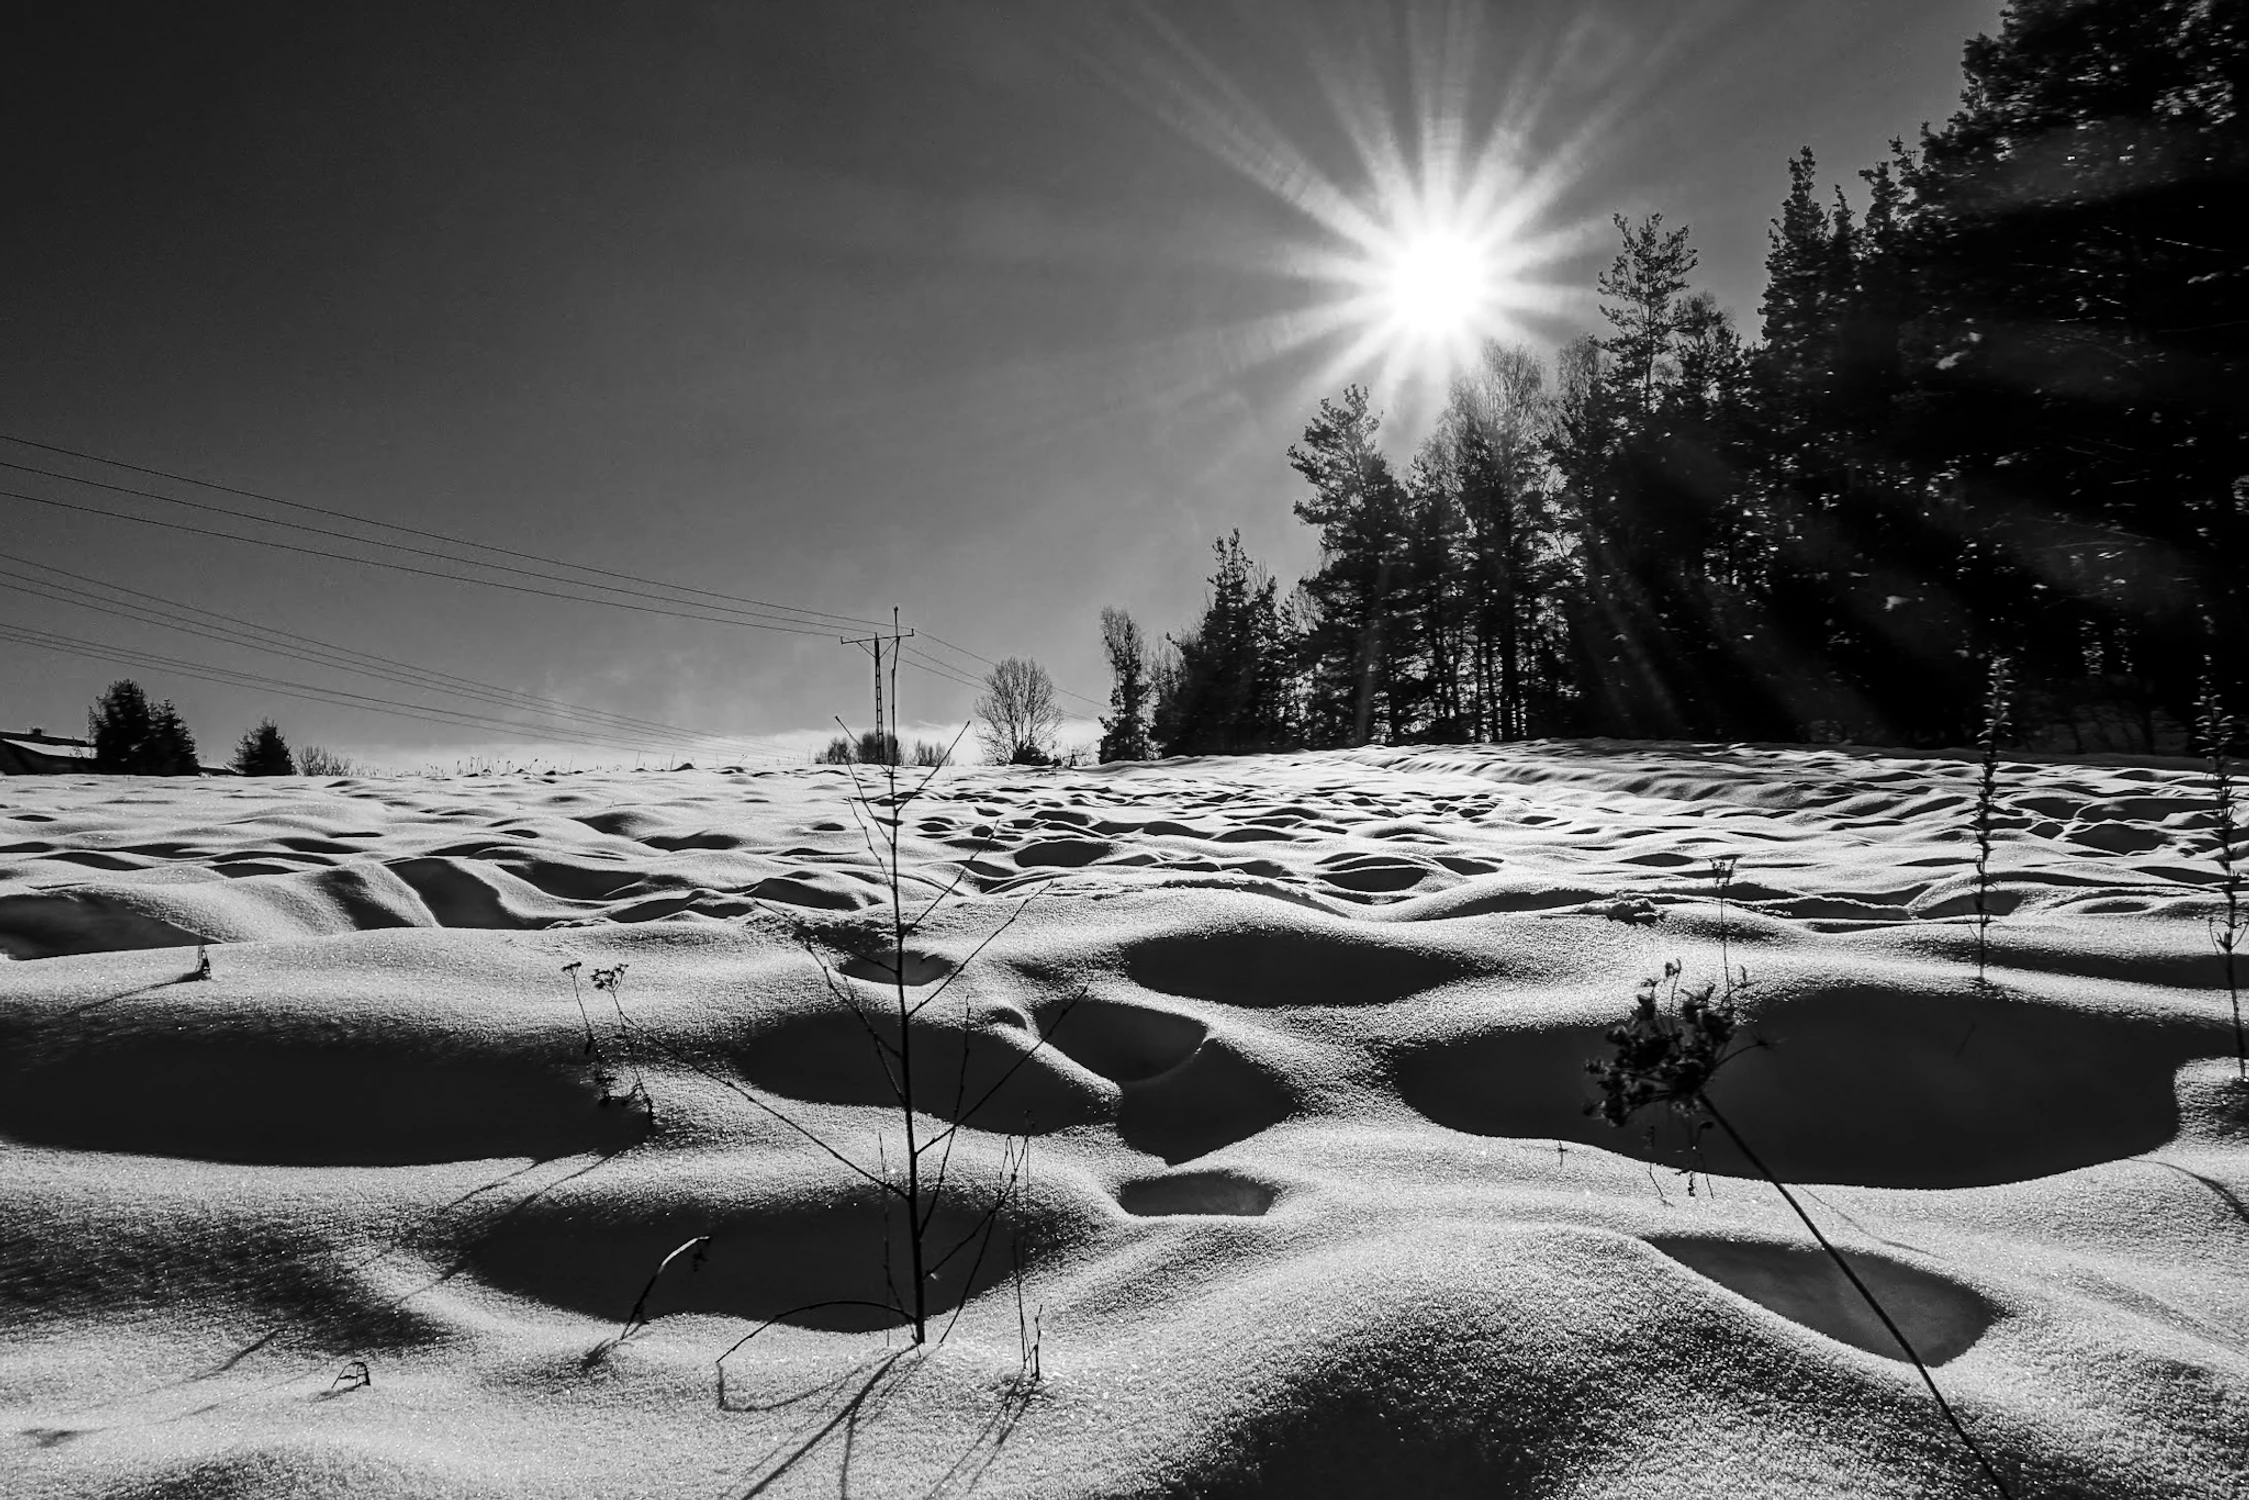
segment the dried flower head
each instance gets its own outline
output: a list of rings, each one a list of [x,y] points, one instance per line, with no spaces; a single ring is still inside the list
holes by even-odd
[[[1676,961],[1667,963],[1662,975],[1642,981],[1630,1019],[1604,1033],[1616,1050],[1614,1057],[1591,1060],[1585,1066],[1598,1083],[1601,1097],[1585,1109],[1620,1127],[1642,1108],[1663,1104],[1684,1115],[1701,1113],[1700,1094],[1722,1066],[1738,1053],[1729,1050],[1739,1028],[1732,999],[1718,996],[1714,983],[1690,991],[1680,984],[1681,967]]]

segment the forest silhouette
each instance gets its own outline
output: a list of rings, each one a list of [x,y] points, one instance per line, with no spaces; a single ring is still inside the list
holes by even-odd
[[[1822,187],[1808,147],[1789,163],[1789,192],[1771,226],[1758,342],[1694,282],[1689,228],[1617,216],[1621,247],[1596,287],[1604,327],[1544,360],[1527,348],[1489,345],[1403,473],[1380,448],[1377,395],[1357,385],[1324,402],[1288,458],[1310,486],[1294,513],[1320,533],[1320,566],[1287,593],[1230,537],[1220,539],[1202,618],[1158,642],[1121,617],[1103,626],[1116,684],[1103,752],[1236,753],[1379,743],[1511,740],[1548,734],[1960,746],[1973,737],[1988,663],[2012,661],[2022,741],[2062,751],[2182,749],[2205,671],[2226,701],[2241,701],[2249,614],[2242,548],[2249,522],[2249,222],[2228,207],[2249,174],[2249,30],[2230,6],[2025,0],[1967,49],[1960,111],[1863,172],[1862,207]]]

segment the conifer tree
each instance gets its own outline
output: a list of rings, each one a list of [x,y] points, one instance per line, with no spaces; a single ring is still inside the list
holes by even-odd
[[[1517,740],[1529,733],[1534,708],[1551,723],[1560,697],[1551,651],[1555,596],[1566,570],[1550,501],[1542,443],[1556,411],[1538,358],[1524,347],[1487,346],[1479,368],[1455,381],[1444,416],[1416,463],[1426,482],[1446,485],[1455,496],[1462,527],[1455,569],[1468,638],[1464,693],[1468,737],[1484,740]]]
[[[2249,638],[2249,582],[2238,562],[2249,532],[2249,436],[2237,394],[2249,385],[2249,227],[2238,207],[2249,178],[2249,114],[2241,95],[2249,70],[2249,29],[2237,7],[2192,0],[2010,0],[1997,33],[1967,46],[1962,108],[1903,165],[1898,254],[1916,316],[1902,339],[1910,455],[1923,470],[1944,474],[1964,546],[1954,576],[1978,651],[2013,645],[2029,691],[2070,683],[2130,710],[2151,733],[2158,705],[2182,724],[2190,714],[2202,640]]]
[[[1394,742],[1402,731],[1398,689],[1412,641],[1398,626],[1399,594],[1406,582],[1407,496],[1375,441],[1380,424],[1364,387],[1349,386],[1339,402],[1324,399],[1301,444],[1288,449],[1291,465],[1313,486],[1313,497],[1295,502],[1295,515],[1321,531],[1322,564],[1302,586],[1314,609],[1303,640],[1308,671],[1305,732],[1314,746],[1367,744],[1382,730]]]
[[[170,700],[157,704],[153,714],[149,738],[144,750],[144,774],[172,776],[199,774],[198,750],[193,736]]]
[[[155,721],[155,711],[140,686],[131,679],[119,679],[112,683],[88,713],[88,737],[94,748],[94,766],[97,771],[112,774],[145,774]]]
[[[1296,638],[1278,598],[1276,581],[1246,555],[1237,531],[1213,544],[1216,567],[1204,613],[1197,627],[1171,640],[1177,664],[1158,675],[1155,736],[1164,754],[1245,754],[1291,749],[1299,742],[1294,723],[1291,662],[1296,650]]]
[[[237,773],[246,776],[291,776],[297,774],[294,758],[282,734],[271,720],[266,720],[244,734],[233,759],[232,767]]]
[[[1138,623],[1124,611],[1106,606],[1101,613],[1103,646],[1113,677],[1110,714],[1101,720],[1103,731],[1098,757],[1104,762],[1149,759],[1151,754],[1148,720],[1151,703],[1150,663],[1148,645]]]
[[[1685,228],[1665,231],[1657,215],[1632,226],[1620,217],[1621,253],[1597,283],[1612,332],[1565,361],[1565,391],[1554,433],[1554,455],[1583,568],[1571,620],[1575,675],[1587,694],[1588,727],[1627,735],[1765,737],[1786,733],[1769,698],[1774,678],[1790,669],[1763,615],[1768,543],[1742,505],[1747,359],[1728,317],[1707,294],[1688,294],[1688,278],[1697,261]]]
[[[199,771],[194,738],[170,700],[152,705],[139,685],[128,678],[114,682],[89,712],[89,735],[95,749],[95,770],[105,773],[143,775],[194,775]]]
[[[1850,280],[1851,242],[1846,208],[1840,222],[1822,203],[1817,188],[1815,154],[1806,146],[1788,163],[1789,190],[1779,215],[1768,227],[1767,286],[1760,304],[1763,343],[1757,361],[1768,426],[1784,442],[1800,438],[1831,393],[1839,306]]]
[[[1600,312],[1614,330],[1599,342],[1608,359],[1607,372],[1611,395],[1623,409],[1643,416],[1654,412],[1670,373],[1674,342],[1684,323],[1684,296],[1698,259],[1686,226],[1664,232],[1661,213],[1648,215],[1637,227],[1618,214],[1612,220],[1623,238],[1623,248],[1612,266],[1596,278]]]

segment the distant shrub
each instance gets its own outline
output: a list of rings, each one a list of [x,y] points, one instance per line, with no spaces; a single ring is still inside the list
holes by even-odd
[[[347,756],[319,745],[308,745],[295,756],[296,774],[317,777],[349,777],[369,774],[369,768]]]
[[[292,776],[298,774],[297,766],[284,737],[272,721],[266,720],[243,735],[231,764],[236,773],[245,776]]]
[[[936,767],[944,765],[949,757],[948,747],[940,742],[916,740],[912,748],[910,764],[919,767]]]
[[[900,743],[896,735],[869,730],[861,733],[855,739],[844,736],[833,737],[815,757],[815,764],[832,765],[868,764],[873,765],[896,765],[905,763],[900,754]],[[916,750],[917,757],[925,747],[918,743]],[[935,764],[918,760],[915,764]]]

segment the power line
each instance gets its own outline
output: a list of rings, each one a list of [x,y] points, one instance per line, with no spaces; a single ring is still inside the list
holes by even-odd
[[[4,489],[0,495],[58,508],[307,555],[543,597],[571,599],[651,614],[799,634],[825,634],[837,623],[878,627],[881,622],[840,613],[814,610],[649,578],[378,519],[2,432],[0,440],[35,450],[373,528],[665,591],[659,594],[636,589],[612,589],[609,594],[558,593],[492,578],[476,577],[179,523]],[[0,459],[2,468],[221,515],[257,526],[276,526],[358,545],[576,587],[586,581],[342,532],[89,477]],[[976,691],[985,685],[976,676],[918,648],[907,648],[906,663],[942,680]],[[988,667],[998,666],[992,659],[924,631],[925,640]],[[1057,686],[1056,693],[1097,709],[1107,706],[1100,700]],[[626,603],[613,593],[687,608],[671,609]],[[700,605],[695,599],[715,600],[717,605]]]
[[[329,508],[42,442],[2,432],[0,439],[30,448],[303,511],[370,526],[548,565],[710,598],[737,605],[855,625],[880,625],[877,620],[785,605],[644,578],[626,572],[577,563],[357,515],[351,512]]]
[[[959,646],[933,634],[925,631],[923,633],[925,638],[940,646],[972,659],[986,666],[997,667],[998,663],[965,648]]]
[[[986,657],[950,642],[923,629],[921,633],[922,638],[995,669],[1000,665]],[[1071,698],[1098,709],[1105,709],[1108,705],[1101,701],[1056,685],[1055,692],[1061,696]],[[968,685],[980,689],[985,686],[982,681],[968,681]],[[917,649],[910,648],[912,655],[926,655]],[[966,677],[956,677],[955,681],[967,681]],[[936,658],[930,656],[929,661],[936,662]]]
[[[0,558],[85,583],[94,587],[240,627],[257,635],[282,637],[348,659],[342,662],[321,663],[464,697],[574,717],[606,721],[616,727],[728,744],[763,745],[785,749],[780,743],[761,736],[712,734],[673,724],[616,713],[492,684],[345,647],[297,632],[282,632],[252,621],[96,579],[32,559],[0,551]],[[296,650],[251,640],[244,643],[276,654],[300,656]],[[411,681],[358,664],[369,663],[429,681]],[[23,578],[0,568],[0,575]],[[50,588],[60,586],[32,580]]]
[[[804,635],[825,636],[831,632],[826,628],[771,624],[713,614],[666,609],[587,594],[564,593],[495,580],[470,577],[374,558],[359,557],[263,538],[251,537],[2,489],[0,497],[23,500],[60,509],[254,545],[300,554],[531,595],[656,615]]]
[[[926,674],[954,684],[979,691],[984,685],[955,672],[929,658],[911,652],[902,657],[904,664]]]
[[[457,564],[464,567],[485,569],[580,587],[586,586],[584,580],[560,577],[506,564],[492,563],[422,548],[376,540],[297,522],[264,517],[231,508],[78,476],[74,476],[0,460],[0,467],[148,499],[223,516],[257,525],[280,527],[324,537]],[[745,615],[738,623],[756,624],[763,628],[790,628],[813,625],[826,630],[836,627],[811,620],[785,616],[751,616],[745,611],[728,610],[729,614]],[[618,592],[668,603],[693,603],[635,589],[623,589]],[[122,512],[96,511],[126,519],[148,520]],[[381,565],[375,559],[354,559]],[[471,579],[463,581],[494,582],[490,580]],[[44,503],[61,504],[50,499]]]
[[[384,558],[353,558],[352,554],[327,551],[320,546],[300,546],[294,542],[278,542],[270,537],[250,537],[203,526],[190,526],[185,522],[163,522],[152,515],[131,515],[124,510],[112,510],[46,495],[26,495],[18,490],[0,490],[3,499],[26,499],[37,506],[53,506],[59,510],[74,510],[82,515],[96,515],[143,526],[159,526],[164,529],[247,544],[339,562],[357,562],[364,567],[378,567],[401,573],[414,573],[422,578],[437,578],[544,598],[564,598],[589,605],[604,605],[610,609],[632,609],[633,614],[660,614],[676,621],[701,621],[707,625],[741,625],[749,630],[769,630],[799,636],[820,636],[829,632],[805,625],[774,625],[721,614],[696,614],[685,609],[660,609],[651,605],[633,605],[617,598],[605,598],[591,594],[560,594],[552,589],[534,589],[519,582],[503,582],[494,578],[463,578],[460,573],[446,573],[404,562],[390,562]],[[912,652],[905,665],[970,690],[982,690],[985,685],[924,652]],[[1103,706],[1090,697],[1061,688],[1054,688],[1063,695],[1094,706]],[[255,522],[259,517],[240,517]]]
[[[523,724],[485,715],[436,709],[228,669],[0,621],[0,637],[58,652],[168,671],[182,676],[231,686],[250,687],[282,696],[346,707],[370,707],[391,717],[402,717],[489,732],[494,728],[508,729],[546,740],[609,750],[644,750],[652,748],[647,742],[587,733],[558,733],[547,727]]]
[[[574,732],[518,723],[488,715],[409,704],[200,663],[53,632],[40,631],[0,622],[0,633],[28,644],[171,672],[183,676],[344,707],[368,709],[392,717],[402,717],[489,732],[498,728],[596,748],[646,750],[649,742],[590,731]]]
[[[127,604],[0,567],[0,578],[14,579],[16,588],[77,607],[145,624],[153,624],[213,640],[500,707],[524,709],[578,723],[592,730],[688,741],[726,749],[765,746],[769,752],[785,748],[757,736],[727,736],[593,708],[463,678],[292,633],[285,645],[257,638],[280,634],[259,624],[99,580],[0,551],[1,558],[159,605],[170,610]],[[205,616],[243,629],[210,626],[188,616]]]

